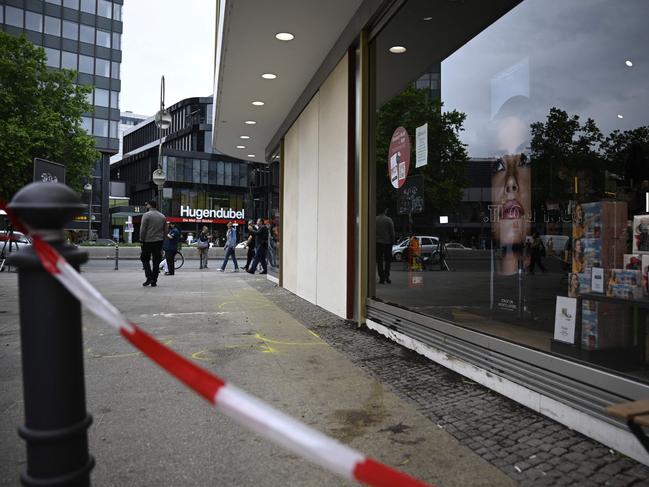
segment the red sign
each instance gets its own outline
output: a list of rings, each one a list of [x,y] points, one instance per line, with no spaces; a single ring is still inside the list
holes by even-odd
[[[169,222],[192,223],[209,223],[226,224],[230,222],[237,224],[243,225],[247,222],[244,220],[232,219],[217,219],[207,218],[199,219],[195,218],[179,217],[168,217],[165,219]]]
[[[398,127],[393,133],[390,144],[388,154],[388,176],[393,187],[398,189],[404,184],[408,175],[410,161],[411,145],[409,135],[404,127]]]

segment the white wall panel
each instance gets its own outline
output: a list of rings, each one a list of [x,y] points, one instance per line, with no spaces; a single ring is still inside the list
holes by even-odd
[[[318,128],[319,94],[317,93],[300,116],[298,125],[299,135],[299,173],[297,236],[299,240],[297,256],[297,294],[311,302],[316,302],[317,241],[318,166]]]
[[[284,169],[283,213],[281,217],[283,222],[281,241],[282,249],[282,277],[283,287],[292,292],[297,294],[297,277],[298,273],[297,260],[299,241],[296,222],[298,221],[299,171],[299,120],[291,128],[286,135],[284,141],[284,158],[282,162]]]
[[[319,94],[318,207],[317,219],[318,225],[317,262],[317,291],[316,304],[343,317],[346,313],[347,234],[347,195],[348,189],[347,166],[348,82],[347,56],[345,56],[320,89]]]

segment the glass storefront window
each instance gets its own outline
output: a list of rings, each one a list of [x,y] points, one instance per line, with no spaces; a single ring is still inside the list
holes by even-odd
[[[200,160],[201,166],[201,183],[204,184],[209,184],[208,169],[208,167],[209,161],[205,160]]]
[[[201,161],[198,159],[193,159],[192,162],[193,171],[192,174],[192,182],[201,184]]]
[[[208,183],[211,184],[216,184],[216,162],[214,161],[208,161]]]
[[[79,25],[78,23],[65,20],[63,20],[62,25],[63,26],[62,35],[65,38],[73,40],[78,40],[78,31]]]
[[[44,33],[49,35],[60,36],[61,34],[61,19],[49,16],[44,16]]]
[[[224,175],[224,184],[229,186],[232,185],[232,163],[230,162],[225,162],[224,165],[225,170]]]
[[[375,238],[377,260],[373,298],[532,348],[615,370],[643,380],[649,380],[649,291],[647,285],[649,253],[649,69],[649,34],[643,22],[649,15],[649,4],[643,0],[551,3],[536,0],[491,5],[473,13],[468,23],[451,0],[437,2],[440,14],[424,22],[420,2],[408,0],[370,43],[374,82],[373,156],[377,214]],[[389,51],[394,46],[406,47],[399,54]]]
[[[218,160],[217,165],[217,185],[223,185],[224,183],[224,174],[225,170],[224,167],[224,162]]]

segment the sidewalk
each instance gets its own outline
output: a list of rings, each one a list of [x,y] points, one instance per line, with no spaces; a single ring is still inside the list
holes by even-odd
[[[328,336],[341,328],[347,347],[353,347],[357,338],[385,341],[350,328],[346,323],[276,287],[262,276],[183,269],[172,277],[161,276],[158,288],[142,288],[143,275],[139,269],[126,269],[115,272],[93,268],[92,262],[83,274],[130,319],[181,353],[281,410],[379,460],[438,486],[496,486],[516,485],[513,480],[417,411],[416,403],[400,397],[319,336],[322,329]],[[339,478],[244,430],[209,406],[138,353],[108,327],[87,313],[83,314],[88,410],[95,418],[90,430],[90,450],[98,462],[92,476],[94,485],[211,485],[302,486],[347,485]],[[0,370],[4,392],[0,398],[0,484],[16,486],[18,474],[24,468],[25,446],[15,433],[23,414],[15,274],[1,273],[0,277],[1,347]],[[403,349],[397,348],[391,358],[402,361]]]

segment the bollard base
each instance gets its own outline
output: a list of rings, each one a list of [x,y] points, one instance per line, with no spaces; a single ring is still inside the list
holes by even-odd
[[[22,484],[29,487],[62,486],[90,486],[90,473],[95,465],[95,460],[93,456],[89,456],[87,463],[81,468],[77,470],[58,477],[50,477],[43,479],[30,476],[26,471],[22,472],[20,478]]]

